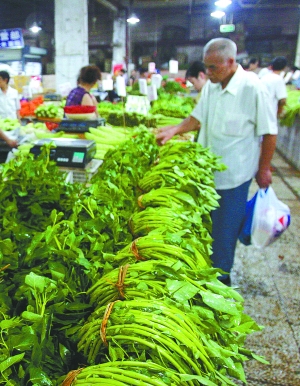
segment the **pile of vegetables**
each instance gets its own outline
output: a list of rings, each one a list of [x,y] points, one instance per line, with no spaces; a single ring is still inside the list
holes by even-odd
[[[165,83],[164,87],[158,92],[163,92],[171,94],[175,94],[180,93],[184,94],[187,93],[186,87],[183,86],[183,82],[184,83],[182,78],[177,78],[174,80],[169,80]]]
[[[4,131],[10,131],[14,130],[21,127],[20,123],[18,119],[8,118],[0,118],[0,129]]]
[[[184,97],[174,94],[164,93],[160,93],[159,98],[155,101],[153,101],[152,107],[150,111],[153,114],[161,114],[168,117],[186,118],[192,111],[195,105],[195,100],[190,97]]]
[[[23,117],[31,117],[35,116],[35,110],[36,110],[38,106],[42,105],[44,103],[44,99],[42,96],[34,98],[33,99],[29,101],[21,100],[20,105],[21,105],[20,112],[20,116]]]
[[[64,114],[63,106],[51,103],[50,103],[48,104],[42,104],[37,107],[34,112],[36,117],[39,118],[54,118],[59,119],[63,118]]]
[[[113,126],[129,127],[133,127],[141,125],[148,127],[157,127],[157,121],[156,117],[151,114],[145,115],[134,112],[126,112],[123,103],[119,103],[113,104],[109,102],[102,102],[98,104],[97,110],[100,116],[106,120],[106,122]]]
[[[280,120],[281,125],[290,127],[294,124],[295,118],[299,115],[300,109],[300,90],[288,90],[287,92],[288,94],[285,107],[284,108],[284,112],[283,116]]]
[[[219,159],[196,143],[170,143],[159,150],[153,135],[141,127],[138,134],[114,149],[108,151],[102,166],[87,185],[65,183],[65,176],[49,158],[51,145],[45,146],[41,155],[35,161],[32,155],[19,155],[15,160],[1,166],[0,187],[0,383],[7,385],[55,385],[71,386],[92,384],[115,385],[181,385],[235,385],[232,377],[245,381],[242,365],[249,358],[264,360],[243,347],[248,334],[261,328],[252,319],[243,313],[243,298],[234,290],[217,281],[218,270],[211,268],[209,256],[211,252],[211,222],[209,213],[217,204],[217,195],[214,189],[213,172],[224,168]],[[151,210],[152,227],[148,230],[142,216]],[[166,209],[171,217],[169,222],[164,222],[160,212]],[[138,238],[134,228],[137,223],[143,229]],[[197,179],[193,180],[197,169]]]
[[[100,160],[104,159],[105,155],[108,150],[113,149],[125,141],[129,139],[132,135],[133,130],[121,127],[116,127],[109,124],[105,126],[99,126],[96,128],[89,128],[89,132],[85,133],[85,137],[86,139],[95,141],[96,145],[96,153],[94,157],[96,159],[100,159]]]
[[[99,103],[97,109],[101,117],[105,118],[108,123],[114,126],[131,127],[137,126],[142,124],[147,127],[159,127],[167,125],[177,125],[182,119],[187,117],[192,111],[195,105],[194,99],[188,96],[177,95],[182,89],[186,94],[186,89],[182,88],[178,83],[174,81],[167,82],[165,87],[158,90],[158,99],[152,102],[152,105],[148,115],[145,115],[133,112],[126,112],[122,102],[114,104],[107,102],[103,102]],[[139,93],[132,92],[129,94],[139,95]],[[133,86],[138,87],[138,82]]]

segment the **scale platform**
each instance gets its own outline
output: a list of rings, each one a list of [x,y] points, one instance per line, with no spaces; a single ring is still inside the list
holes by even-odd
[[[73,120],[65,118],[63,118],[59,123],[59,125],[57,129],[56,128],[56,132],[60,131],[76,133],[83,133],[88,132],[90,127],[95,128],[99,126],[104,126],[105,124],[105,119],[101,118],[90,120]]]
[[[92,160],[96,152],[96,145],[95,141],[82,139],[53,138],[45,138],[47,139],[42,139],[35,142],[33,147],[30,150],[30,152],[37,156],[41,153],[42,146],[50,142],[54,143],[56,147],[52,148],[50,151],[50,159],[55,161],[59,167],[60,166],[75,168],[85,168],[88,163]]]

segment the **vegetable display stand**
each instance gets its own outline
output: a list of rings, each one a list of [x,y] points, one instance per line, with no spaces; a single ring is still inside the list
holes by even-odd
[[[66,175],[50,158],[52,144],[45,143],[39,156],[23,155],[3,165],[0,180],[1,205],[0,210],[0,291],[1,297],[0,330],[1,357],[0,370],[0,384],[24,386],[42,385],[61,386],[99,385],[126,386],[235,386],[234,378],[246,383],[243,364],[247,359],[265,360],[243,347],[248,334],[262,329],[252,318],[244,313],[242,296],[234,289],[218,281],[219,270],[211,267],[210,257],[212,240],[210,211],[217,207],[219,198],[214,188],[213,172],[225,170],[217,157],[197,143],[172,141],[161,147],[157,145],[154,135],[144,128],[139,128],[130,139],[107,151],[104,161],[88,183],[66,183]]]

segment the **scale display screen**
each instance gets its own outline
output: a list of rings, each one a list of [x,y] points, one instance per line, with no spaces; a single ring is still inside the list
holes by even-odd
[[[73,155],[72,162],[77,163],[83,163],[85,155],[85,153],[81,152],[74,152]]]

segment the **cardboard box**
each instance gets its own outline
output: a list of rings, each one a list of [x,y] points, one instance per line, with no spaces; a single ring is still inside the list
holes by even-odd
[[[14,76],[12,80],[13,80],[12,86],[21,94],[23,93],[23,88],[24,86],[28,86],[30,82],[31,78],[30,76],[21,75],[18,75]]]

